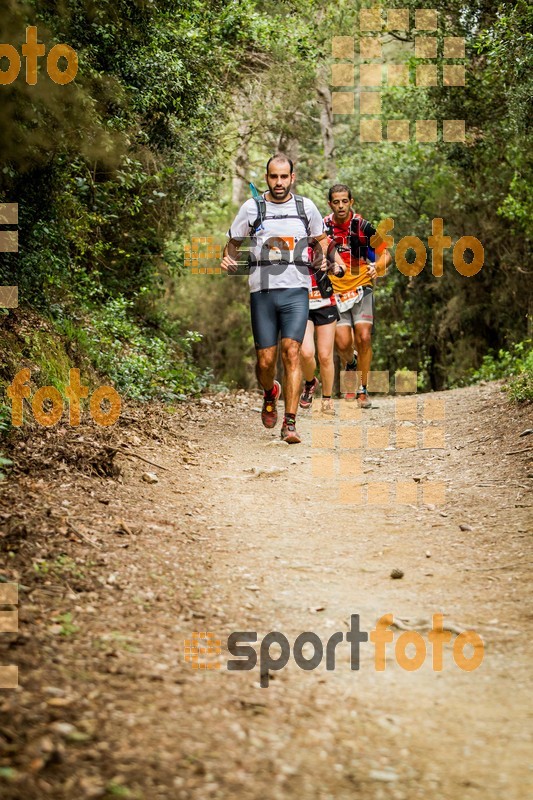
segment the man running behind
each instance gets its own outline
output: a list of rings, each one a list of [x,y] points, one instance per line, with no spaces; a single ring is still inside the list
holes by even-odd
[[[301,439],[296,430],[295,422],[301,383],[300,350],[306,327],[309,307],[308,292],[310,284],[308,246],[318,242],[322,253],[322,269],[327,269],[326,255],[329,241],[323,230],[322,216],[312,201],[292,194],[291,190],[295,177],[292,161],[285,154],[277,153],[267,163],[265,177],[269,191],[264,194],[262,202],[250,198],[242,205],[228,232],[228,240],[220,267],[225,271],[236,272],[238,251],[245,238],[251,236],[251,251],[256,260],[252,262],[249,277],[252,327],[257,357],[256,372],[258,380],[265,393],[261,417],[264,427],[273,428],[277,421],[277,405],[281,392],[280,384],[274,379],[276,366],[279,334],[281,337],[281,353],[284,370],[284,386],[285,414],[281,430],[281,439],[289,443],[299,443]],[[272,257],[282,252],[283,259],[276,262]],[[334,254],[337,262],[344,269],[340,255]]]
[[[331,281],[336,292],[340,318],[336,325],[335,344],[347,372],[359,369],[361,373],[361,382],[357,392],[346,391],[345,400],[357,400],[360,407],[371,408],[367,388],[368,374],[371,365],[372,351],[371,339],[374,319],[374,300],[372,282],[378,275],[383,276],[392,260],[384,242],[375,243],[375,263],[367,263],[372,237],[376,235],[376,228],[352,210],[353,200],[351,191],[347,185],[337,184],[329,189],[329,205],[333,213],[324,218],[325,229],[348,268],[343,278],[331,276]],[[354,348],[358,352],[355,358]]]

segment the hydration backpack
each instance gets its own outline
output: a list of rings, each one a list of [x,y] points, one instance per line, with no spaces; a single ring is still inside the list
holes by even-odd
[[[354,258],[367,260],[370,247],[370,238],[376,234],[376,230],[371,223],[365,220],[359,215],[354,213],[350,225],[349,241],[351,254]],[[333,222],[331,219],[326,219],[325,224],[326,232],[330,239],[335,240]]]
[[[305,210],[303,197],[295,194],[293,195],[296,205],[296,215],[271,215],[268,219],[283,219],[296,218],[301,220],[305,227],[306,235],[310,236],[310,224]],[[263,195],[254,198],[257,208],[258,215],[256,219],[250,226],[250,236],[253,236],[258,229],[260,229],[263,223],[267,218],[266,213],[266,201]]]
[[[314,276],[316,284],[323,298],[329,298],[335,293],[328,274],[319,270],[314,270],[312,266],[313,254],[313,248],[309,246],[309,272]],[[293,196],[296,204],[296,215],[272,215],[267,219],[281,219],[298,218],[304,225],[308,238],[310,235],[310,225],[309,220],[305,211],[304,200],[302,196],[294,194]],[[253,195],[257,206],[258,216],[250,228],[250,236],[253,236],[257,230],[261,227],[266,218],[266,202],[263,195]]]

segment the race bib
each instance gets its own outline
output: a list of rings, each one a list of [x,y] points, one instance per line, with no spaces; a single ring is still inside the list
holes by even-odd
[[[361,301],[364,295],[363,287],[358,287],[357,289],[342,293],[337,295],[337,304],[338,308],[341,313],[350,309],[357,303]]]
[[[331,305],[331,298],[323,298],[318,288],[313,288],[309,290],[309,310],[315,310],[327,306]]]
[[[274,264],[278,261],[285,260],[291,263],[293,262],[293,256],[295,245],[295,241],[294,237],[270,237],[267,243],[269,248],[269,261]]]

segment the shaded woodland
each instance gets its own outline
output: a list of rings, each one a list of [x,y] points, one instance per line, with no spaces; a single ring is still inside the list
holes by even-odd
[[[465,234],[477,237],[486,249],[483,269],[471,279],[458,274],[446,254],[443,278],[432,277],[429,267],[412,279],[393,269],[379,288],[374,365],[379,369],[417,369],[422,391],[460,385],[479,377],[504,377],[531,367],[530,165],[532,10],[528,3],[436,2],[439,48],[445,36],[465,38],[466,87],[384,87],[383,114],[387,119],[466,119],[465,143],[359,143],[359,115],[333,115],[331,93],[332,37],[340,35],[359,37],[358,16],[361,3],[283,2],[196,0],[10,1],[1,19],[2,40],[20,48],[27,25],[38,24],[39,38],[46,46],[65,41],[79,54],[79,73],[67,87],[54,84],[41,68],[37,85],[29,87],[21,74],[12,84],[1,86],[0,133],[1,142],[0,201],[19,203],[19,253],[0,255],[0,284],[19,285],[21,307],[4,313],[2,325],[7,337],[20,317],[34,312],[44,323],[21,347],[3,347],[1,380],[5,383],[22,355],[35,363],[50,383],[61,382],[68,364],[109,377],[127,397],[174,400],[202,390],[207,384],[251,385],[251,347],[245,283],[216,276],[191,276],[184,265],[183,246],[194,236],[212,235],[220,242],[237,205],[248,196],[248,180],[262,186],[265,159],[276,149],[286,150],[297,163],[298,191],[311,197],[325,214],[328,185],[339,179],[353,187],[357,210],[369,219],[394,218],[396,240],[410,234],[427,241],[433,217],[441,217],[453,242]],[[384,58],[417,66],[412,47],[413,32],[389,33],[383,30]],[[410,8],[412,21],[418,4],[401,2],[397,7]]]

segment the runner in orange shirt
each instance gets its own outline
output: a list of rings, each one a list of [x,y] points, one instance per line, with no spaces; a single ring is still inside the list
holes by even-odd
[[[352,209],[353,201],[351,190],[345,184],[336,184],[329,189],[329,203],[332,213],[324,218],[325,230],[335,245],[347,267],[344,277],[330,276],[336,295],[340,318],[336,326],[335,343],[346,371],[361,370],[361,382],[356,392],[346,391],[345,400],[356,400],[361,408],[370,408],[372,404],[368,398],[367,383],[372,357],[372,346],[371,339],[374,320],[373,280],[378,276],[383,276],[392,260],[383,241],[372,249],[370,240],[376,233],[376,229]],[[375,250],[376,263],[369,263],[369,251]]]

